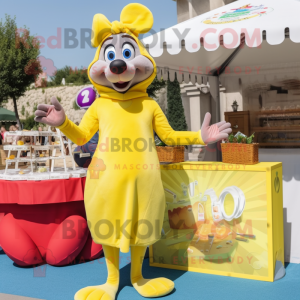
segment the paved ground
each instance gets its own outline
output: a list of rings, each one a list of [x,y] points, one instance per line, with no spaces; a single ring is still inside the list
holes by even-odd
[[[25,297],[12,295],[4,294],[0,293],[0,299],[3,300],[41,300],[43,299],[31,298]]]

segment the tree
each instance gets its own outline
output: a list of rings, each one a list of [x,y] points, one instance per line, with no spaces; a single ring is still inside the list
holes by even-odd
[[[91,84],[90,80],[89,80],[87,72],[89,70],[85,69],[77,69],[77,66],[74,71],[72,68],[71,68],[69,76],[66,77],[66,82],[69,83],[77,84],[78,85]]]
[[[5,17],[5,21],[0,20],[0,102],[12,97],[14,105],[14,111],[16,116],[17,122],[21,128],[19,116],[17,108],[17,99],[25,93],[30,84],[34,83],[37,77],[42,71],[38,56],[40,54],[38,38],[30,35],[29,29],[17,29],[16,19],[6,15]]]
[[[30,130],[35,127],[37,126],[37,122],[35,122],[34,117],[35,119],[35,115],[33,115],[26,118],[26,119],[22,121],[23,123],[24,129],[29,130]]]
[[[168,78],[167,83],[167,118],[172,128],[177,131],[186,131],[187,129],[187,125],[184,113],[184,110],[182,102],[179,83],[177,79],[176,72],[175,74],[175,78],[173,82],[171,82]]]
[[[158,91],[166,86],[166,81],[162,79],[160,80],[157,79],[157,77],[155,77],[151,84],[148,86],[147,90],[148,96],[152,98],[156,98],[157,96],[156,94]]]
[[[61,85],[63,77],[64,78],[65,78],[70,75],[71,69],[71,67],[67,66],[64,67],[64,68],[57,70],[53,76],[51,76],[51,83],[54,85]]]

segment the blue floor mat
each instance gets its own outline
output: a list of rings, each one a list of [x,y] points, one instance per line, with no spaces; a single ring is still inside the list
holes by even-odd
[[[274,283],[205,274],[151,267],[147,258],[143,267],[144,276],[148,278],[165,277],[175,281],[175,289],[173,293],[162,298],[178,300],[187,299],[198,299],[213,300],[221,298],[224,300],[246,299],[263,300],[283,300],[287,299],[292,300],[300,300],[300,265],[296,264],[287,264],[286,269],[286,276],[282,279]],[[2,251],[0,254],[0,293],[4,293],[48,300],[72,300],[76,291],[85,286],[103,284],[106,280],[107,273],[104,257],[96,261],[63,267],[53,267],[48,265],[37,268],[18,268]],[[120,285],[120,291],[116,298],[119,300],[132,299],[130,300],[145,299],[137,293],[131,285],[130,280],[130,253],[126,254],[121,254],[120,267],[121,280]]]

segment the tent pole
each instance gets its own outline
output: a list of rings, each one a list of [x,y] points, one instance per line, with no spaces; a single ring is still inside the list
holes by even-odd
[[[216,90],[216,116],[217,122],[220,122],[221,121],[220,110],[220,91],[219,76],[216,76],[214,77],[216,81],[216,88],[215,86]]]
[[[219,76],[215,76],[215,80],[217,81],[215,85],[216,91],[216,116],[217,122],[219,122],[221,121],[220,110],[220,95],[219,80]],[[222,161],[222,155],[220,146],[220,142],[217,142],[216,145],[217,157],[217,161]]]
[[[218,76],[213,76],[209,77],[209,81],[211,86],[211,95],[215,103],[215,106],[217,107],[214,108],[215,112],[215,118],[213,118],[213,121],[216,122],[220,122],[221,118],[220,117],[220,95],[219,80],[219,76],[217,75]],[[216,142],[218,143],[215,143],[216,157],[216,161],[222,161],[222,157],[220,149],[220,142]]]

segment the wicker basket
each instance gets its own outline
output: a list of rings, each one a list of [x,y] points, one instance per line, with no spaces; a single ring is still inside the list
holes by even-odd
[[[6,164],[6,154],[4,150],[3,151],[3,146],[0,146],[0,166],[4,167]]]
[[[221,143],[222,156],[222,160],[224,163],[239,164],[251,165],[259,163],[258,156],[258,149],[259,144],[257,143],[250,144],[230,143]]]
[[[183,162],[184,160],[184,146],[177,146],[173,147],[163,146],[156,146],[156,148],[158,156],[160,162],[169,162],[174,163]]]

